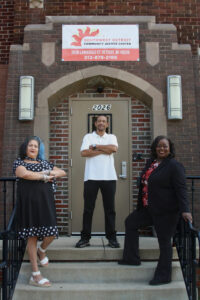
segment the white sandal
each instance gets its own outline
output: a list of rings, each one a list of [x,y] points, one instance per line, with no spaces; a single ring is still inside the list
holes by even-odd
[[[32,277],[35,276],[42,274],[39,272],[41,271],[36,271],[38,272],[32,272],[32,275],[29,281],[29,285],[40,287],[50,287],[52,285],[48,279],[46,278],[42,278],[41,280],[37,281]]]
[[[47,267],[48,265],[49,260],[47,256],[45,256],[41,261],[40,258],[38,251],[37,253],[40,263],[40,265],[43,267]],[[44,252],[45,254],[46,250],[42,249],[40,245],[38,248],[43,254]]]

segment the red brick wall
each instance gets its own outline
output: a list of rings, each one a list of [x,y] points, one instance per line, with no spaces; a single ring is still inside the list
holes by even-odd
[[[44,22],[44,16],[75,15],[139,15],[156,16],[157,23],[171,23],[177,26],[178,32],[178,39],[180,43],[190,43],[195,53],[196,51],[196,46],[200,44],[199,30],[200,24],[200,3],[196,3],[192,0],[187,2],[178,0],[171,0],[167,1],[159,0],[140,0],[128,1],[124,0],[118,1],[111,1],[103,0],[91,1],[87,0],[69,1],[60,0],[60,1],[53,0],[49,1],[45,1],[44,9],[29,9],[23,0],[16,0],[15,3],[16,16],[15,24],[19,24],[15,28],[16,36],[15,40],[17,41],[17,37],[22,40],[24,24]]]
[[[0,173],[1,175],[2,160],[2,156],[1,154],[3,150],[3,141],[4,129],[3,131],[4,125],[5,105],[6,86],[7,82],[7,75],[8,69],[7,65],[0,65]]]
[[[138,178],[141,171],[144,167],[146,159],[147,158],[149,157],[150,149],[150,144],[152,139],[151,132],[150,123],[151,125],[150,113],[150,109],[138,100],[132,99],[132,109],[131,113],[132,119],[132,154],[134,158],[134,154],[141,154],[142,156],[142,160],[140,160],[136,159],[135,162],[133,158],[132,167],[132,181],[133,179],[132,192],[133,196],[134,206],[135,207],[137,200],[138,191],[137,186],[137,178]]]
[[[108,15],[112,16],[116,15],[143,16],[156,16],[156,23],[168,23],[173,24],[177,27],[178,41],[181,43],[190,43],[195,55],[197,52],[197,48],[200,44],[200,37],[199,33],[200,27],[200,1],[189,0],[185,1],[175,0],[170,0],[166,1],[160,0],[128,0],[113,0],[115,1],[99,0],[94,1],[84,0],[69,1],[59,0],[49,0],[44,1],[44,9],[29,9],[29,0],[1,0],[0,9],[0,23],[3,29],[0,38],[0,63],[8,63],[9,45],[13,43],[18,44],[23,43],[24,30],[24,26],[28,24],[36,24],[45,23],[45,16],[60,16],[64,15],[68,16],[79,15]]]
[[[13,44],[13,40],[14,20],[14,0],[1,0],[0,3],[0,64],[7,64],[9,55],[10,44]]]
[[[144,166],[146,160],[149,156],[149,148],[151,139],[150,118],[150,109],[138,100],[132,99],[131,107],[132,121],[132,154],[142,154],[142,160],[133,161],[132,165],[133,169],[132,174],[132,184],[133,206],[135,206],[137,199],[137,187],[136,180]],[[68,149],[70,141],[68,140],[69,132],[69,122],[68,118],[69,112],[68,103],[68,99],[66,99],[60,104],[51,110],[50,115],[50,155],[49,159],[57,166],[67,170],[68,168]],[[57,220],[60,232],[68,232],[68,209],[69,205],[68,186],[68,180],[62,179],[57,182],[56,204],[57,214]],[[105,97],[120,98],[125,93],[109,89],[104,89],[104,93],[100,94],[102,99]],[[95,96],[96,91],[86,90],[87,95],[91,93],[90,99]],[[72,95],[74,99],[77,95]],[[79,98],[80,100],[80,93]]]
[[[54,163],[58,167],[59,167],[67,171],[68,167],[68,152],[69,142],[68,138],[69,134],[69,117],[68,99],[65,99],[60,105],[54,108],[50,112],[50,137],[49,160]],[[69,201],[68,186],[68,177],[64,179],[57,179],[57,191],[55,197],[57,216],[57,221],[61,234],[64,230],[65,233],[68,232],[68,205]]]

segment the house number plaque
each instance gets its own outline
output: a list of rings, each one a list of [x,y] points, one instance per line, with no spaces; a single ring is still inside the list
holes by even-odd
[[[111,110],[112,105],[110,104],[95,104],[92,106],[92,110],[95,111],[107,111]]]

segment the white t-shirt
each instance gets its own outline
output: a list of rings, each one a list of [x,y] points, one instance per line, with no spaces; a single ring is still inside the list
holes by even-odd
[[[114,164],[114,158],[113,153],[109,155],[105,154],[101,154],[93,157],[86,157],[85,172],[84,177],[84,181],[91,180],[117,180],[117,177]],[[117,139],[115,135],[106,133],[102,136],[98,135],[95,131],[92,133],[86,134],[83,139],[82,145],[80,151],[87,150],[88,150],[90,145],[94,144],[101,145],[114,145],[118,147]]]

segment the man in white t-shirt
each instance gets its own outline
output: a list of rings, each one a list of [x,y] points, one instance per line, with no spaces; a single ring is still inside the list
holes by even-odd
[[[76,245],[77,248],[82,248],[90,245],[89,241],[91,237],[92,217],[99,188],[102,195],[105,218],[105,229],[106,237],[109,241],[108,246],[115,248],[119,248],[120,246],[116,238],[115,223],[115,205],[114,201],[116,189],[116,183],[117,177],[114,165],[114,160],[113,153],[117,152],[118,146],[116,135],[106,133],[106,129],[108,125],[107,117],[103,115],[99,115],[95,123],[96,131],[85,135],[83,141],[81,148],[81,156],[86,158],[84,181],[84,202],[83,225],[81,233],[81,238]]]

